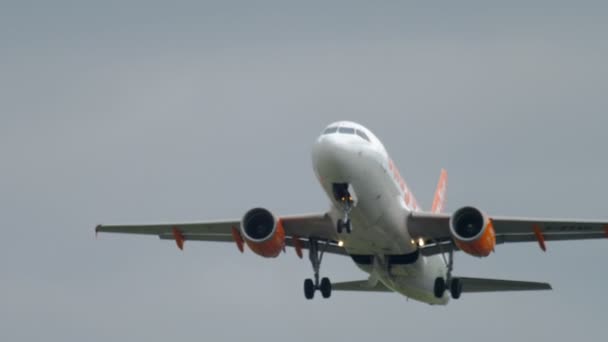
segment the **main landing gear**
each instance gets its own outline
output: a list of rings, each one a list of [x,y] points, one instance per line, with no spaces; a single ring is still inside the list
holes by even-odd
[[[314,279],[306,279],[304,282],[304,292],[306,299],[313,299],[315,291],[318,290],[321,292],[323,298],[329,298],[331,295],[332,286],[330,281],[327,277],[323,277],[319,282],[319,275],[320,267],[323,255],[329,242],[325,242],[323,250],[319,250],[319,240],[312,238],[309,241],[309,256],[314,272]]]
[[[352,211],[354,204],[353,196],[350,193],[348,189],[348,183],[333,183],[333,191],[334,197],[340,204],[341,208],[343,212],[343,219],[338,219],[336,225],[337,231],[340,235],[344,230],[348,233],[351,233],[352,230],[350,216],[350,212]]]
[[[453,262],[453,250],[450,250],[449,255],[449,259],[447,263],[447,275],[446,279],[439,277],[435,279],[434,288],[434,295],[438,298],[442,298],[446,290],[449,290],[452,298],[455,299],[459,299],[462,293],[462,281],[458,278],[452,278]]]

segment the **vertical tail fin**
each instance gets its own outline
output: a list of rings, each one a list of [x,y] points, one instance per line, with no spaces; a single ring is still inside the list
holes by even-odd
[[[447,171],[444,169],[442,169],[434,197],[432,208],[432,213],[441,213],[445,207],[447,186]]]

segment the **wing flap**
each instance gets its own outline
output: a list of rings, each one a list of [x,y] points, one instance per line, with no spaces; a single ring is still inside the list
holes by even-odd
[[[551,284],[538,282],[516,281],[510,280],[488,279],[480,278],[458,277],[462,282],[463,288],[463,292],[471,293],[490,292],[517,291],[549,290],[552,290]]]

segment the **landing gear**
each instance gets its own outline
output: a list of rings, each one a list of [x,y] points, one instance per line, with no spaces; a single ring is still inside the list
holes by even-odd
[[[309,300],[313,299],[315,291],[318,290],[321,292],[323,298],[330,298],[332,287],[329,278],[325,277],[320,280],[319,277],[320,267],[323,255],[328,244],[326,241],[322,250],[319,249],[319,240],[312,238],[309,241],[309,256],[314,272],[314,279],[306,279],[304,282],[304,290],[305,298]]]
[[[330,298],[332,289],[330,280],[326,277],[321,279],[320,285],[316,288],[314,283],[312,279],[306,279],[304,282],[304,290],[305,298],[310,300],[314,298],[314,294],[317,289],[319,289],[321,293],[323,298]]]
[[[313,282],[312,279],[305,279],[304,284],[304,292],[306,299],[310,299],[309,300],[314,298],[315,287]]]
[[[442,298],[446,290],[449,290],[452,298],[455,299],[459,299],[461,295],[463,287],[462,282],[459,278],[452,278],[453,262],[453,250],[450,250],[449,255],[449,260],[447,263],[447,277],[446,279],[439,277],[435,279],[434,288],[434,295],[438,298]]]
[[[350,234],[352,231],[351,223],[350,219],[338,219],[337,222],[337,230],[338,234],[340,234],[344,231],[342,230],[346,230],[346,232]]]
[[[337,220],[336,227],[338,233],[341,234],[344,230],[348,233],[351,233],[352,229],[351,225],[350,214],[354,206],[354,200],[352,195],[347,188],[349,187],[348,183],[333,183],[333,191],[334,197],[339,203],[341,207],[343,214],[343,218]]]
[[[446,290],[446,282],[443,277],[439,277],[435,279],[434,288],[434,293],[435,297],[439,298],[443,297],[443,295]]]
[[[445,291],[449,289],[452,299],[459,299],[461,295],[462,291],[462,281],[458,278],[453,278],[448,281],[441,277],[435,278],[434,289],[434,293],[435,297],[439,298],[443,297]]]
[[[313,299],[315,295],[315,291],[317,290],[321,291],[322,298],[329,298],[331,295],[331,283],[328,278],[325,277],[319,281],[319,272],[321,268],[321,262],[323,259],[323,255],[325,252],[325,248],[327,248],[328,242],[325,242],[323,250],[319,250],[319,240],[311,238],[309,241],[310,245],[308,252],[308,256],[314,272],[314,279],[308,279],[304,280],[304,296],[307,299]]]
[[[451,295],[453,299],[459,299],[461,295],[462,291],[462,281],[458,278],[453,278],[451,282],[450,289]]]
[[[323,278],[322,279],[320,285],[320,290],[323,298],[329,298],[331,295],[332,287],[329,278],[325,277]]]

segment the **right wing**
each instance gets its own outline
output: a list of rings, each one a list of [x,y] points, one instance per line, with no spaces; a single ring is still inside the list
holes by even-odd
[[[550,290],[552,289],[551,285],[547,283],[532,282],[505,280],[477,278],[458,277],[462,283],[462,292],[474,293],[483,292],[521,291],[540,290]]]
[[[496,244],[523,242],[532,242],[539,241],[539,236],[545,241],[582,240],[593,239],[608,239],[608,221],[535,218],[505,217],[491,217],[496,236]],[[451,215],[415,212],[410,214],[407,222],[409,231],[413,239],[422,239],[429,244],[421,248],[423,255],[433,255],[456,249],[455,244],[451,243],[451,236],[449,222]]]
[[[183,240],[225,242],[235,242],[232,233],[233,228],[240,229],[240,220],[218,220],[214,221],[192,223],[158,224],[97,225],[95,232],[119,233],[145,235],[156,235],[161,239],[176,240],[174,230],[178,230]],[[286,246],[294,246],[296,238],[304,249],[308,249],[310,238],[329,241],[325,252],[346,255],[346,250],[338,245],[338,236],[331,220],[327,214],[310,214],[304,215],[285,216],[280,218],[286,234]]]

